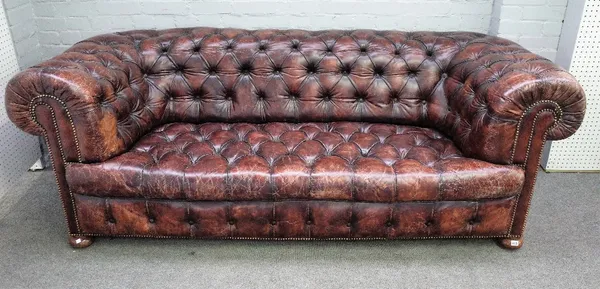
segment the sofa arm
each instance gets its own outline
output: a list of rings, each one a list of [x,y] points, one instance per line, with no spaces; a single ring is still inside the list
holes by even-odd
[[[543,137],[547,136],[547,140],[557,140],[567,138],[575,132],[583,120],[586,105],[583,89],[570,74],[543,57],[531,53],[515,43],[501,38],[489,37],[469,44],[456,55],[450,63],[444,89],[448,102],[448,110],[446,120],[455,141],[465,155],[500,164],[524,163],[528,158],[514,157],[524,155],[532,143],[543,145]],[[533,141],[534,132],[540,129],[544,131],[534,135],[541,140]],[[547,121],[540,121],[542,114]]]
[[[53,134],[56,138],[63,157],[67,161],[91,162],[104,160],[122,152],[143,133],[147,123],[131,116],[132,112],[139,104],[137,100],[146,92],[139,68],[132,62],[123,61],[113,51],[111,47],[91,42],[82,42],[61,55],[19,73],[8,84],[6,90],[6,108],[10,119],[21,129],[34,135]]]

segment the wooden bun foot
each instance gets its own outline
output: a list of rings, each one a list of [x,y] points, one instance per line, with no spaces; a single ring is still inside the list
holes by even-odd
[[[507,249],[514,250],[521,248],[523,244],[523,239],[522,237],[520,238],[501,238],[496,240],[498,245],[503,248]]]
[[[93,237],[81,236],[69,236],[68,239],[68,243],[74,248],[85,248],[90,246],[93,242]]]

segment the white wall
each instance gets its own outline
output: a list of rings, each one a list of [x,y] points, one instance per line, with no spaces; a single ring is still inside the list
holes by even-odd
[[[4,108],[0,108],[0,138],[1,142],[0,149],[0,209],[4,206],[7,197],[11,197],[17,181],[21,179],[29,167],[39,156],[39,146],[36,138],[30,135],[25,134],[17,129],[9,120]],[[8,24],[5,16],[3,4],[0,1],[0,100],[0,104],[4,105],[5,87],[9,80],[19,69],[11,35],[8,28]]]
[[[37,28],[32,0],[4,0],[4,7],[6,10],[6,15],[17,53],[19,66],[25,68],[39,63],[42,59],[42,55],[39,44],[37,33]]]
[[[493,5],[492,18],[490,26],[490,34],[495,35],[515,41],[531,51],[553,60],[555,59],[566,8],[568,0],[495,0]],[[576,2],[585,0],[570,0]]]
[[[227,0],[220,1],[166,0],[159,1],[153,0],[107,0],[4,0],[22,2],[31,1],[38,32],[40,48],[45,58],[58,54],[79,40],[105,32],[118,31],[134,29],[203,26],[252,28],[301,28],[305,29],[356,28],[414,30],[469,30],[487,33],[490,21],[493,0],[434,0],[346,1],[317,0],[251,1]]]
[[[551,59],[555,57],[567,0],[389,0],[385,1],[319,0],[246,1],[240,0],[34,0],[5,0],[9,18],[21,19],[30,27],[36,27],[27,43],[20,41],[22,33],[16,30],[26,30],[10,23],[15,38],[21,66],[28,66],[39,57],[48,58],[58,54],[78,41],[101,33],[134,29],[203,26],[252,28],[287,28],[320,29],[338,28],[343,29],[364,28],[410,30],[466,30],[494,34],[514,40],[535,52]],[[31,53],[37,39],[40,56]],[[26,13],[35,22],[30,24]]]

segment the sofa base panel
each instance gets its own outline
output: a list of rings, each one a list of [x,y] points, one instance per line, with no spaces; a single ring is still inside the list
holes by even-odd
[[[324,201],[193,202],[180,200],[125,199],[94,197],[74,194],[80,228],[77,236],[105,236],[214,239],[323,240],[374,240],[397,239],[462,238],[504,238],[509,236],[512,215],[516,202],[516,197],[467,201],[380,203]]]
[[[69,237],[69,242],[73,248],[86,248],[92,245],[94,238],[98,237],[113,238],[130,238],[153,239],[186,239],[209,240],[222,240],[255,241],[340,241],[381,241],[385,240],[389,241],[414,240],[452,239],[494,239],[499,246],[506,249],[516,250],[522,247],[523,243],[521,236],[506,235],[504,236],[440,236],[418,237],[400,237],[392,239],[372,237],[356,238],[296,238],[252,237],[226,237],[222,238],[204,237],[176,236],[152,235],[114,235],[92,234],[71,234]],[[76,239],[81,239],[90,240],[83,246],[79,245],[75,245],[70,241]],[[514,243],[510,244],[510,241],[519,240],[519,245],[514,247]]]

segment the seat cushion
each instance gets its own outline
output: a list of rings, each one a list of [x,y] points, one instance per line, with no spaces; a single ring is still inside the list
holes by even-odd
[[[499,198],[517,195],[523,186],[524,170],[517,166],[498,165],[462,156],[451,140],[433,129],[399,125],[346,122],[329,123],[271,123],[261,124],[239,123],[205,123],[201,124],[171,123],[156,128],[141,139],[127,152],[104,162],[91,164],[69,163],[66,168],[67,181],[72,193],[91,196],[137,198],[223,201],[290,200],[322,200],[378,202],[468,200]]]

